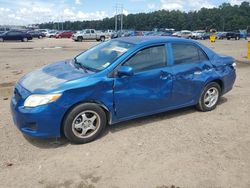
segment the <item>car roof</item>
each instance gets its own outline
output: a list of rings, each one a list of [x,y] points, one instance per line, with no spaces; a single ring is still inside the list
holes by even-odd
[[[115,40],[130,43],[138,45],[140,44],[157,43],[174,42],[190,42],[191,40],[180,38],[173,37],[159,36],[133,36],[131,37],[123,37],[115,39],[112,40]]]

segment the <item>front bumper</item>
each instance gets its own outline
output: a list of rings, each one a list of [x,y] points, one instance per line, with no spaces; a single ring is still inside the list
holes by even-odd
[[[28,97],[24,95],[26,94],[21,93],[20,90],[21,86],[19,86],[15,88],[15,92],[19,92],[20,97],[15,96],[18,95],[15,93],[11,100],[10,106],[13,119],[14,122],[17,127],[23,134],[34,137],[60,137],[61,135],[61,121],[63,117],[63,112],[55,103],[51,103],[46,105],[39,106],[34,108],[27,108],[23,106],[24,102],[24,100]],[[24,91],[23,87],[21,90]]]

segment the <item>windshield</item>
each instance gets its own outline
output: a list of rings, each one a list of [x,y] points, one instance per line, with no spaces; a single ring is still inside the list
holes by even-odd
[[[119,57],[129,50],[134,45],[129,43],[118,41],[112,41],[112,40],[100,44],[94,47],[79,55],[75,58],[76,63],[80,63],[82,67],[95,71],[100,71],[106,68],[110,65]]]

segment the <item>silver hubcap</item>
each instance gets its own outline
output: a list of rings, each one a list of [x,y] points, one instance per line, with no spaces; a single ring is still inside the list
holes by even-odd
[[[81,112],[81,113],[77,115],[72,124],[72,130],[75,135],[76,136],[82,138],[87,138],[95,134],[98,130],[100,126],[100,117],[96,112],[88,110],[88,111]]]
[[[213,87],[208,90],[207,91],[204,97],[204,103],[206,107],[210,108],[214,106],[217,102],[219,97],[219,92],[217,88]]]

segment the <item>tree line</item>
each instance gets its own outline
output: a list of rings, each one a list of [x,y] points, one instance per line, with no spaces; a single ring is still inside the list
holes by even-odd
[[[232,5],[228,3],[222,3],[219,7],[210,9],[206,8],[201,8],[200,10],[196,11],[185,12],[177,10],[167,11],[169,10],[161,10],[148,13],[142,13],[123,15],[123,29],[131,29],[144,31],[145,30],[151,30],[155,28],[173,28],[176,30],[206,30],[215,29],[219,31],[227,31],[250,28],[250,2],[243,2],[239,5]],[[115,25],[115,17],[105,18],[103,20],[81,21],[67,21],[62,23],[58,23],[52,22],[40,24],[39,28],[55,29],[62,28],[62,24],[64,30],[80,30],[90,28],[101,30],[114,29]]]

